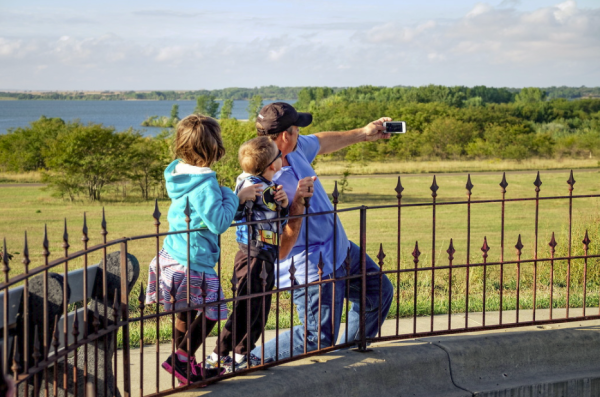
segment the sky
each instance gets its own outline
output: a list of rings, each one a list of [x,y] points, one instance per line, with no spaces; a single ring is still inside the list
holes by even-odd
[[[600,0],[481,0],[260,0],[248,1],[162,0],[89,0],[0,0],[0,90],[190,90],[273,85],[284,86],[418,86],[430,84],[503,87],[600,86]]]

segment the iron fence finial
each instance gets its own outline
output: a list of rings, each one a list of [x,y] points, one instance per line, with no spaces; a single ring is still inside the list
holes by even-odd
[[[485,260],[488,256],[488,252],[490,249],[490,248],[487,242],[487,239],[484,235],[484,242],[482,248],[481,246],[481,250],[483,253],[483,257]]]
[[[291,285],[293,286],[295,281],[295,275],[296,269],[294,263],[294,259],[292,256],[291,264],[289,269]]]
[[[468,179],[466,185],[466,189],[468,192],[468,196],[471,196],[474,185],[472,184],[470,174],[468,174]]]
[[[380,249],[377,255],[378,261],[378,263],[381,269],[383,269],[384,263],[384,259],[386,256],[383,250],[382,243],[380,243]]]
[[[81,240],[85,243],[87,243],[89,241],[88,232],[87,219],[86,212],[84,212],[83,221],[82,234],[82,238]]]
[[[575,178],[574,180],[573,170],[570,171],[570,176],[568,180],[567,179],[567,183],[569,186],[569,191],[573,191],[574,189],[574,185],[576,182]]]
[[[433,182],[430,188],[430,189],[432,192],[432,196],[434,199],[437,195],[437,192],[439,188],[439,187],[436,182],[436,177],[434,174],[433,178]]]
[[[402,177],[398,176],[397,185],[395,188],[395,190],[397,194],[397,199],[401,199],[402,197],[402,193],[404,189],[404,188],[401,183],[401,178]]]
[[[453,240],[451,237],[449,247],[446,251],[448,253],[448,257],[449,261],[452,261],[454,258],[454,256],[453,256],[456,251],[453,245]]]
[[[585,236],[582,242],[584,244],[584,248],[587,253],[589,246],[589,245],[591,241],[589,238],[588,234],[588,230],[586,230]]]
[[[154,213],[153,211],[154,224],[155,226],[159,226],[161,224],[160,221],[161,214],[159,210],[158,203],[158,199],[155,199],[155,204]]]
[[[101,235],[105,237],[108,233],[107,230],[107,226],[105,214],[105,209],[103,206],[102,210],[101,231]]]
[[[555,234],[553,231],[552,235],[551,240],[548,245],[551,247],[551,252],[553,253],[555,252],[555,248],[557,245],[557,243],[555,239]]]
[[[533,184],[537,187],[536,188],[535,191],[538,192],[540,191],[540,187],[542,184],[542,182],[540,177],[540,173],[538,170],[536,179]]]
[[[318,271],[319,278],[320,277],[322,277],[323,273],[324,264],[322,256],[322,252],[320,252],[319,255],[319,261],[317,265]]]
[[[50,254],[49,247],[49,243],[47,235],[47,224],[45,224],[44,227],[44,233],[42,245],[43,246],[43,250],[42,255],[47,258]]]
[[[332,193],[333,203],[335,205],[339,203],[339,197],[338,184],[336,180],[334,183],[334,189]]]
[[[140,311],[143,311],[145,308],[145,299],[146,293],[145,295],[145,290],[143,282],[140,282],[140,292],[138,295],[138,303],[139,301],[138,307]]]
[[[28,265],[30,264],[29,253],[28,242],[27,233],[25,230],[24,236],[24,240],[23,257],[22,262],[25,268],[25,272],[27,275],[28,271]]]
[[[519,234],[517,244],[516,243],[515,247],[517,250],[517,254],[520,256],[522,252],[522,248],[525,246],[522,243],[521,238],[521,234]]]
[[[64,218],[64,222],[63,241],[62,247],[65,251],[65,256],[67,256],[67,250],[68,250],[70,246],[68,241],[69,235],[68,237],[67,224],[67,220],[68,219]]]
[[[498,185],[500,185],[502,189],[502,193],[506,193],[506,187],[508,186],[508,182],[506,180],[506,174],[507,173],[503,172],[503,175],[501,183]]]
[[[417,267],[417,263],[419,262],[419,257],[421,254],[418,247],[418,241],[416,241],[414,251],[413,249],[412,256],[414,257],[413,262],[415,263],[415,267]]]

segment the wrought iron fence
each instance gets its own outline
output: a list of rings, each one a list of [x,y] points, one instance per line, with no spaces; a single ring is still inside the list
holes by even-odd
[[[583,254],[573,254],[573,200],[600,197],[600,195],[573,195],[575,180],[571,171],[567,196],[540,197],[541,180],[539,173],[534,183],[535,198],[506,198],[508,184],[504,175],[500,184],[501,199],[472,200],[473,185],[469,175],[466,182],[467,200],[437,202],[438,186],[434,175],[431,187],[431,202],[403,203],[403,187],[399,178],[395,188],[397,204],[339,209],[337,183],[332,195],[333,211],[313,213],[306,199],[304,214],[295,216],[331,222],[337,228],[337,220],[341,213],[358,214],[359,220],[360,271],[351,273],[349,252],[341,252],[334,237],[333,264],[339,255],[347,255],[343,265],[326,276],[322,259],[317,263],[318,281],[308,282],[308,256],[304,260],[304,280],[297,276],[293,260],[289,272],[290,286],[267,290],[267,273],[264,266],[260,275],[262,292],[241,291],[237,289],[238,280],[234,271],[229,298],[196,306],[190,300],[190,284],[187,285],[187,308],[164,311],[159,304],[146,305],[144,282],[139,283],[139,292],[136,297],[131,291],[137,278],[135,260],[129,254],[130,246],[141,240],[153,240],[157,257],[161,248],[160,239],[170,234],[197,232],[189,227],[191,210],[189,202],[185,210],[188,229],[174,232],[160,231],[161,215],[157,202],[154,211],[154,233],[108,241],[104,212],[101,224],[102,243],[90,247],[85,214],[82,231],[83,250],[72,252],[65,220],[61,258],[51,261],[47,233],[43,237],[43,264],[32,269],[28,238],[25,234],[22,263],[25,272],[10,276],[10,262],[5,239],[2,257],[4,281],[0,286],[2,293],[2,372],[15,378],[20,395],[131,395],[136,388],[141,396],[165,395],[317,354],[354,346],[364,353],[371,342],[600,318],[600,308],[590,315],[590,299],[596,302],[600,296],[596,283],[590,292],[588,264],[600,257],[590,252],[591,239],[587,230],[582,241]],[[189,323],[191,310],[202,309],[202,322],[206,325],[206,307],[227,304],[235,310],[235,302],[261,299],[263,328],[268,322],[265,313],[268,297],[274,302],[270,316],[273,321],[278,349],[283,320],[291,326],[303,324],[304,352],[283,357],[275,350],[276,359],[247,369],[232,368],[232,372],[179,387],[173,374],[168,385],[160,383],[161,347],[159,336],[166,326],[173,336],[176,313],[187,313]],[[378,271],[367,272],[367,213],[385,209],[397,209],[397,219],[388,220],[397,225],[395,268],[386,268],[384,246],[380,243],[377,257]],[[447,249],[447,266],[436,255],[436,211],[443,206],[466,207],[467,221],[466,261],[457,263],[452,238]],[[555,256],[557,244],[554,234],[549,242],[550,256],[539,257],[539,203],[546,200],[566,201],[568,205],[568,237],[566,255]],[[412,207],[431,208],[431,262],[423,265],[418,241],[413,245],[412,266],[402,266],[403,211]],[[511,260],[505,252],[512,244],[505,240],[506,202],[535,202],[535,214],[533,259],[522,259],[523,242],[520,234],[514,246],[516,258]],[[471,221],[472,206],[497,203],[499,211],[488,216],[500,216],[499,261],[488,261],[490,249],[486,236],[482,241],[481,260],[472,260]],[[322,288],[332,284],[332,302],[342,296],[349,297],[351,284],[360,288],[360,298],[353,303],[359,306],[359,338],[349,341],[349,298],[339,308],[332,304],[331,335],[323,335],[322,326]],[[314,350],[308,347],[307,310],[302,318],[295,319],[294,292],[303,290],[306,301],[308,287],[319,289],[317,346]],[[368,336],[366,330],[367,280],[379,282],[376,334]],[[382,304],[385,277],[395,284],[388,331],[383,331],[387,308]],[[131,385],[130,363],[135,354],[139,360],[139,384]],[[576,261],[583,269],[577,283],[577,299],[573,300],[572,271]],[[342,310],[343,338],[336,340],[336,310]],[[306,226],[298,240],[308,255],[309,222],[304,222]],[[140,331],[139,349],[133,350],[130,342],[133,325]],[[555,264],[566,263],[566,273],[559,283],[555,277]],[[100,253],[103,260],[100,267],[88,264],[92,253]],[[144,343],[145,329],[154,328],[156,342]],[[84,261],[77,274],[69,264],[76,260]],[[542,285],[549,294],[549,301],[538,296]],[[533,274],[522,274],[524,265],[533,265]],[[223,265],[220,258],[215,270],[221,279]],[[478,326],[469,325],[469,316],[479,318]],[[207,287],[205,279],[201,287],[202,297],[206,299]],[[557,290],[566,295],[565,302],[556,299]],[[289,301],[289,313],[282,313],[281,305]],[[261,340],[263,357],[266,336],[262,333]],[[464,310],[464,325],[456,312]],[[446,326],[434,326],[441,316]],[[218,320],[216,331],[219,338],[222,321]],[[256,222],[247,222],[249,235]],[[203,342],[201,356],[207,357],[206,346]],[[276,274],[280,274],[280,262],[276,260]],[[119,250],[118,255],[108,253],[113,247]],[[540,282],[540,271],[543,267],[545,280]],[[477,272],[477,289],[471,277]],[[270,220],[280,225],[285,218]],[[121,354],[115,353],[120,340]],[[175,301],[175,290],[168,295]],[[456,290],[456,283],[461,283],[461,291]],[[541,306],[548,306],[541,316]],[[290,346],[295,334],[290,333]],[[116,267],[109,269],[110,260]],[[171,342],[171,354],[176,350]]]

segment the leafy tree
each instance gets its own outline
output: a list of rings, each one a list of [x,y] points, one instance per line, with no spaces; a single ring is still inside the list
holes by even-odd
[[[170,115],[171,120],[179,119],[179,106],[178,104],[174,104],[172,107],[171,112],[171,117]]]
[[[247,108],[249,121],[254,122],[255,122],[258,115],[263,106],[263,101],[262,96],[258,95],[254,95],[249,101],[248,107]]]
[[[223,103],[221,110],[220,117],[220,119],[228,119],[231,117],[233,106],[233,100],[231,99],[225,99]]]
[[[516,103],[527,104],[543,102],[547,96],[546,92],[539,88],[531,87],[527,87],[529,88],[524,88],[516,95],[515,100]]]
[[[200,114],[211,117],[216,118],[217,113],[219,106],[218,102],[215,101],[216,96],[210,95],[201,95],[196,98],[197,104],[194,110],[194,114]]]
[[[66,128],[65,122],[59,118],[48,118],[42,115],[39,120],[32,122],[29,127],[19,128],[10,131],[5,135],[0,135],[0,165],[7,170],[16,172],[31,171],[48,168],[45,158],[42,153],[45,147],[62,131]]]
[[[239,121],[235,119],[225,119],[220,121],[223,143],[226,150],[225,155],[216,163],[210,167],[215,171],[220,184],[234,188],[236,179],[241,172],[238,157],[238,150],[242,143],[252,138],[256,137],[256,128],[254,123]]]
[[[155,138],[138,136],[135,141],[130,147],[129,157],[128,174],[129,179],[136,183],[140,189],[144,199],[148,201],[150,188],[157,183],[161,183],[163,179],[162,174],[164,170],[169,163],[170,157],[168,154],[168,142],[165,146],[165,139],[163,134]]]
[[[43,151],[50,171],[43,173],[43,180],[60,193],[69,188],[68,194],[72,192],[84,191],[91,201],[100,200],[103,188],[107,185],[125,178],[128,169],[131,163],[131,146],[139,139],[140,135],[129,131],[121,133],[115,133],[114,128],[105,127],[99,124],[82,125],[78,122],[68,124],[65,130],[60,132],[57,136]]]

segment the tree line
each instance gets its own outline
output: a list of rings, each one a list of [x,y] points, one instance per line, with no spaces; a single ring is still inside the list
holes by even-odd
[[[355,145],[327,156],[331,159],[353,162],[451,159],[509,159],[583,157],[597,158],[600,154],[600,99],[584,99],[572,101],[561,98],[550,98],[547,92],[538,88],[525,88],[515,92],[501,88],[475,87],[471,88],[434,86],[386,88],[366,86],[339,90],[325,87],[305,88],[298,93],[296,109],[313,113],[313,124],[301,130],[303,134],[354,129],[384,115],[407,122],[407,133],[385,140]],[[107,189],[118,190],[124,195],[129,188],[145,199],[165,196],[163,170],[172,159],[171,144],[174,128],[166,129],[156,137],[144,137],[134,130],[120,131],[100,125],[43,117],[26,127],[13,129],[0,136],[0,170],[18,172],[38,170],[56,194],[70,200],[85,197],[91,200],[101,200]],[[243,142],[255,136],[255,118],[263,103],[261,95],[252,96],[248,106],[249,122],[229,118],[231,101],[225,101],[220,110],[215,96],[199,95],[195,112],[220,118],[226,152],[225,157],[214,166],[221,184],[232,187],[240,171],[236,152]],[[179,120],[178,109],[173,108],[170,121]]]
[[[573,102],[562,98],[550,98],[547,92],[539,88],[524,88],[517,92],[489,87],[448,87],[440,86],[387,88],[367,86],[337,91],[321,87],[304,89],[295,105],[298,110],[312,112],[314,124],[302,130],[307,132],[347,130],[363,125],[376,118],[384,115],[407,122],[407,133],[388,140],[353,146],[330,155],[333,159],[353,161],[424,159],[482,159],[493,158],[521,160],[534,157],[557,158],[568,156],[573,157],[596,157],[600,155],[600,99],[581,99]]]
[[[105,91],[98,93],[90,93],[81,91],[71,92],[48,92],[40,93],[0,92],[0,98],[23,100],[173,100],[194,100],[199,96],[213,96],[219,100],[248,100],[255,96],[260,96],[266,100],[293,100],[300,99],[300,93],[313,87],[280,87],[271,85],[262,87],[248,88],[235,87],[213,90],[177,91],[172,90],[160,91],[125,91],[121,92]],[[413,95],[419,96],[421,92],[427,95],[427,91],[445,89],[463,93],[466,99],[479,96],[484,101],[497,101],[510,102],[523,89],[519,88],[498,88],[479,86],[470,88],[462,86],[449,87],[429,85],[421,87],[397,86],[389,89],[399,91],[411,91]],[[553,86],[540,89],[546,93],[547,99],[563,98],[567,99],[600,98],[600,87],[579,87]],[[363,87],[349,88],[331,87],[320,87],[335,92],[343,91],[349,93],[353,91],[368,94]],[[372,87],[380,91],[383,87]],[[487,95],[494,95],[493,99]]]

